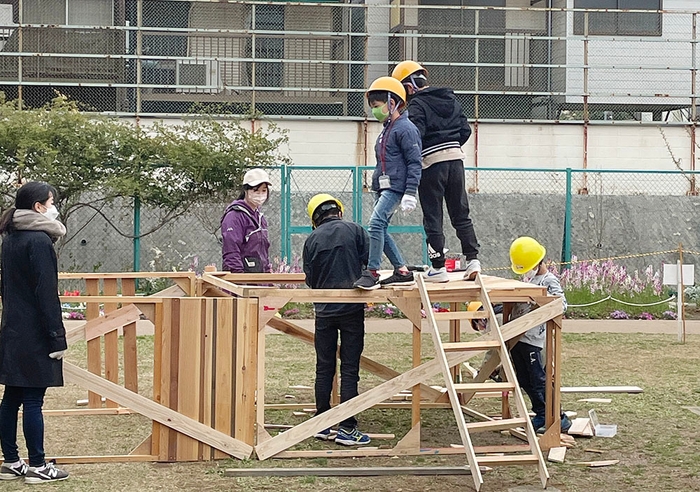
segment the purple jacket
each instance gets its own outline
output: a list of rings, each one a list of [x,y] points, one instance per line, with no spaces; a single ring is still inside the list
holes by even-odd
[[[268,236],[267,222],[260,210],[252,210],[244,200],[235,200],[227,207],[221,220],[222,242],[222,258],[223,270],[238,273],[249,272],[254,258],[257,258],[259,271],[266,272],[270,271],[269,255],[268,251],[270,244]],[[244,264],[248,265],[249,269],[244,269]]]

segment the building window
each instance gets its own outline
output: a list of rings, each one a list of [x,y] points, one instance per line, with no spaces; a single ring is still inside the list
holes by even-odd
[[[28,24],[57,25],[113,26],[113,0],[23,0],[23,23]]]
[[[592,12],[588,14],[588,35],[623,35],[646,36],[662,36],[662,14],[658,12],[641,13],[623,12]],[[659,10],[663,9],[662,0],[575,0],[573,8],[582,9],[608,9],[631,10]],[[583,36],[584,32],[585,13],[577,11],[574,15],[574,34]]]

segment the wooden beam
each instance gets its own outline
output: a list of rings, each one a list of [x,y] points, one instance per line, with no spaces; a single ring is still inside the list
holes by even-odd
[[[284,477],[307,476],[391,476],[401,475],[424,476],[465,475],[470,475],[471,471],[466,467],[353,467],[331,468],[277,468],[253,468],[225,469],[224,476],[230,477],[260,477],[273,476]]]
[[[129,304],[121,308],[108,313],[103,316],[90,320],[82,327],[85,331],[85,339],[89,341],[104,335],[108,333],[116,331],[129,323],[135,322],[140,319],[141,313],[133,304]]]
[[[248,459],[253,451],[253,447],[229,436],[206,426],[173,410],[88,372],[66,361],[64,365],[64,375],[67,380],[82,387],[94,390],[119,403],[159,423],[240,459]]]
[[[90,408],[68,409],[42,409],[42,414],[47,417],[52,416],[66,416],[70,417],[81,416],[93,416],[116,415],[129,415],[135,413],[131,409],[122,407],[118,407],[114,408]],[[20,411],[18,415],[22,415],[22,411]]]
[[[436,375],[440,372],[441,366],[438,361],[433,360],[398,376],[364,393],[304,422],[289,430],[255,447],[259,459],[266,459],[294,445],[328,427],[370,407],[386,398],[386,395],[390,395],[407,388]],[[469,355],[461,354],[449,354],[448,359],[450,366],[461,363],[469,358]]]
[[[55,460],[57,464],[63,465],[70,464],[85,464],[108,463],[148,462],[154,462],[159,460],[157,455],[130,455],[87,456],[65,456],[47,457],[46,460]]]
[[[103,273],[93,272],[89,273],[85,272],[58,272],[58,279],[83,279],[87,280],[92,279],[133,279],[156,278],[183,278],[196,277],[195,272],[184,272],[169,271],[165,272],[121,272]]]
[[[601,386],[599,387],[561,387],[560,389],[562,393],[629,393],[634,394],[643,392],[643,389],[637,386]]]
[[[236,284],[263,283],[297,284],[305,282],[305,273],[246,273],[214,272],[208,272],[209,275],[216,276],[226,281]]]
[[[99,338],[87,341],[87,368],[92,374],[102,375],[102,358],[101,339]],[[87,301],[73,301],[76,302],[86,302],[86,317],[88,321],[94,320],[99,318],[99,303],[90,301],[99,294],[99,279],[88,279],[86,282]],[[91,408],[97,408],[102,407],[102,403],[101,396],[93,392],[88,392],[88,406]]]
[[[364,447],[352,449],[334,449],[312,450],[286,451],[276,454],[274,459],[298,459],[321,458],[332,458],[336,459],[349,458],[407,456],[463,455],[464,450],[462,445],[453,445],[459,447],[433,448],[415,448],[411,447],[399,448],[398,445],[392,449],[368,449]],[[522,452],[529,451],[530,447],[527,445],[509,445],[505,446],[474,446],[475,453],[480,454],[499,452]]]
[[[74,296],[59,296],[61,301],[61,302],[76,303],[110,303],[133,304],[149,303],[154,304],[159,304],[163,302],[163,298],[138,296],[112,296],[100,295],[97,293],[93,295],[88,293],[88,295]]]
[[[76,327],[66,331],[66,341],[69,346],[76,342],[85,340],[85,325],[83,325]]]
[[[131,391],[138,393],[138,366],[137,349],[136,326],[136,321],[126,324],[123,328],[123,356],[124,378],[124,386]],[[135,279],[122,279],[122,295],[135,296]]]

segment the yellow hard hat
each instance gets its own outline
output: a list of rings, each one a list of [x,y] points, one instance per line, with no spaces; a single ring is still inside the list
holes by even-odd
[[[467,311],[468,311],[472,312],[477,311],[483,306],[482,302],[478,301],[471,301],[467,306]]]
[[[522,275],[535,268],[544,258],[546,254],[546,249],[537,241],[531,237],[523,236],[513,241],[510,247],[510,257],[512,270],[517,274]]]
[[[329,194],[322,193],[314,196],[308,201],[307,211],[312,223],[313,229],[317,226],[316,222],[321,214],[333,208],[339,209],[342,214],[344,209],[342,202]],[[323,208],[322,205],[328,205]]]
[[[403,81],[411,75],[419,71],[423,71],[427,74],[428,71],[426,69],[416,62],[411,60],[406,60],[399,63],[394,69],[391,76],[399,81]]]
[[[387,91],[397,95],[405,104],[406,98],[406,91],[401,82],[394,78],[388,76],[378,77],[375,81],[374,80],[367,91],[366,95],[373,91]]]

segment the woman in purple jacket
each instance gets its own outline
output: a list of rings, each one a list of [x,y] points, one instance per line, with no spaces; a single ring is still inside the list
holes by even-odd
[[[233,273],[253,273],[270,272],[270,266],[268,249],[270,244],[268,236],[267,222],[259,208],[268,200],[271,183],[268,173],[262,169],[257,168],[248,171],[244,176],[242,190],[239,196],[227,207],[221,220],[222,242],[222,256],[223,270],[229,271]]]

